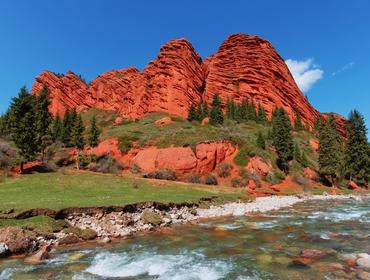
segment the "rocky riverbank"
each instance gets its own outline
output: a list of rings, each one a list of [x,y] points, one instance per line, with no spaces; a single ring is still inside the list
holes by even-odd
[[[290,207],[297,203],[312,200],[345,199],[349,199],[360,200],[361,196],[345,195],[315,195],[307,196],[297,195],[295,196],[281,196],[261,197],[251,202],[239,202],[227,203],[220,206],[212,205],[207,208],[203,208],[198,205],[170,205],[166,207],[155,203],[147,204],[142,204],[138,207],[113,208],[113,211],[94,211],[86,213],[79,211],[71,212],[65,219],[69,226],[61,231],[46,236],[42,235],[30,237],[24,229],[8,228],[0,230],[0,256],[9,256],[10,254],[29,253],[39,251],[29,259],[33,262],[47,258],[51,246],[62,246],[75,244],[89,240],[95,240],[101,243],[108,243],[112,240],[122,238],[127,238],[141,232],[146,232],[170,226],[174,224],[182,224],[196,222],[201,219],[213,218],[227,216],[238,216],[250,214],[258,212],[265,212],[275,210],[286,207]]]

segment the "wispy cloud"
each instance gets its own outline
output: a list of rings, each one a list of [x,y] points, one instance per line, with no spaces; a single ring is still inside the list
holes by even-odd
[[[298,60],[289,59],[285,61],[289,69],[292,74],[294,79],[301,91],[305,92],[309,91],[312,86],[319,80],[322,79],[324,72],[318,65],[314,64],[313,59],[308,59],[300,61]]]
[[[356,64],[353,62],[349,62],[351,63],[348,63],[342,67],[338,70],[332,73],[332,76],[335,76],[339,74],[344,71],[348,70],[354,66]]]

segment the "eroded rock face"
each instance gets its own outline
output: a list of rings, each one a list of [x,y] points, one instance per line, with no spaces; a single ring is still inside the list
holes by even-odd
[[[267,175],[272,169],[272,167],[261,158],[257,156],[250,158],[246,168],[249,172],[255,172],[263,176],[267,176]]]
[[[45,84],[51,92],[52,101],[50,109],[54,116],[58,113],[63,114],[66,108],[70,109],[76,107],[78,111],[93,107],[101,109],[118,111],[123,118],[139,118],[150,112],[163,112],[179,116],[186,117],[190,105],[205,101],[211,103],[212,95],[219,93],[224,107],[227,99],[231,98],[237,102],[241,102],[243,98],[253,101],[255,105],[261,104],[270,117],[275,107],[284,107],[293,122],[297,111],[301,116],[303,122],[311,127],[320,113],[314,109],[298,88],[284,61],[269,42],[257,36],[242,34],[235,34],[228,37],[222,44],[218,51],[203,61],[189,42],[185,39],[172,40],[162,46],[158,55],[142,72],[133,67],[117,70],[109,71],[100,75],[88,85],[71,71],[62,76],[46,71],[37,77],[32,89],[33,93],[37,94]],[[344,119],[339,116],[335,115],[339,130],[344,135]]]
[[[99,156],[106,154],[110,155],[120,162],[125,166],[137,165],[143,172],[150,172],[162,169],[171,169],[180,174],[191,173],[207,174],[215,169],[217,165],[225,161],[232,162],[233,158],[237,152],[237,150],[230,142],[217,142],[201,143],[196,146],[194,152],[191,147],[177,147],[159,148],[151,146],[139,149],[133,148],[125,154],[120,151],[117,146],[119,142],[115,139],[107,139],[99,144],[96,148],[85,150],[89,153],[95,154]]]
[[[78,112],[91,107],[92,103],[90,99],[88,98],[87,93],[88,86],[77,75],[72,72],[68,72],[64,75],[58,75],[50,71],[46,71],[39,75],[36,79],[35,83],[33,84],[32,91],[33,93],[37,93],[45,86],[49,89],[50,93],[51,104],[49,109],[53,116],[55,116],[58,114],[63,115],[66,109],[76,108]]]
[[[303,94],[301,93],[284,61],[269,42],[259,37],[243,34],[235,34],[228,37],[222,44],[217,53],[208,58],[203,65],[206,76],[205,98],[210,101],[214,93],[219,93],[225,104],[228,97],[240,103],[244,97],[251,100],[256,104],[261,104],[265,109],[269,117],[275,107],[283,107],[293,121],[295,118],[295,111],[301,114],[303,122],[308,123],[311,127],[319,114],[310,104]]]

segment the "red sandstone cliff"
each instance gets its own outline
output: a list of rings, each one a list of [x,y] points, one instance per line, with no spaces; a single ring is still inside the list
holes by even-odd
[[[150,112],[164,112],[182,117],[186,117],[189,105],[201,101],[206,101],[210,103],[214,93],[219,93],[224,104],[229,97],[240,103],[243,97],[263,106],[269,115],[276,106],[284,107],[291,119],[295,119],[296,112],[300,113],[303,121],[312,127],[315,120],[320,113],[313,108],[298,88],[284,61],[269,42],[256,36],[241,34],[235,34],[228,37],[222,44],[218,51],[203,61],[188,41],[184,39],[172,40],[161,47],[158,57],[150,63],[142,72],[133,67],[106,72],[96,78],[88,85],[70,71],[64,76],[59,76],[47,71],[38,76],[31,91],[37,93],[45,84],[51,92],[52,102],[50,109],[53,114],[63,113],[65,109],[75,107],[79,110],[93,107],[118,111],[123,117],[132,118],[138,118]],[[343,122],[343,118],[337,117],[337,122],[341,128]]]

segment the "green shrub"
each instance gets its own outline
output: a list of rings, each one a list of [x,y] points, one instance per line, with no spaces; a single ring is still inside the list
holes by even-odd
[[[97,237],[97,233],[94,230],[90,229],[83,229],[76,227],[70,227],[63,230],[63,232],[67,234],[72,233],[84,240],[92,240],[96,238]]]
[[[132,164],[130,168],[130,172],[134,174],[140,174],[142,171],[140,167],[141,166],[139,166],[135,163],[133,164]]]
[[[191,174],[187,176],[186,181],[190,183],[197,184],[201,183],[201,178],[199,174]]]
[[[147,173],[143,176],[144,178],[157,179],[168,180],[172,180],[172,181],[177,179],[176,173],[173,170],[169,169],[163,169]]]
[[[208,174],[205,178],[205,182],[204,183],[208,185],[218,185],[218,182],[216,177],[212,174]]]
[[[265,178],[267,182],[268,182],[272,185],[278,184],[282,182],[285,178],[285,174],[283,172],[277,171],[276,172],[270,171]]]
[[[231,179],[231,183],[232,187],[237,188],[241,188],[246,186],[245,183],[241,177],[234,177]]]
[[[237,155],[235,156],[234,161],[237,165],[242,166],[246,166],[248,163],[250,157],[254,157],[257,153],[256,148],[246,145],[245,145],[241,147]]]
[[[115,159],[108,155],[105,155],[97,159],[97,162],[93,162],[89,164],[87,168],[91,171],[105,173],[117,174],[118,172],[122,170],[122,165]]]
[[[218,168],[218,170],[217,171],[219,176],[225,178],[229,176],[230,176],[231,170],[232,170],[232,166],[230,164],[226,163],[222,163]]]
[[[124,136],[119,138],[118,141],[118,146],[119,150],[123,153],[127,153],[133,146],[133,144],[134,142],[139,140],[139,137],[130,135],[132,136]]]

